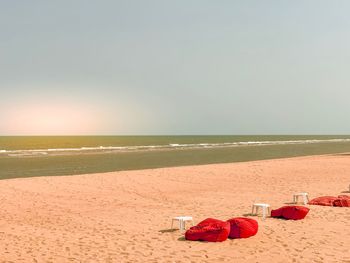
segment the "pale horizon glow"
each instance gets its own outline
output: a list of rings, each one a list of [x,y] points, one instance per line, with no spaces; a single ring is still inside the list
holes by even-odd
[[[63,97],[56,97],[44,93],[42,97],[32,96],[27,96],[17,100],[16,105],[4,104],[2,110],[2,116],[6,116],[0,123],[0,128],[3,132],[3,135],[18,135],[22,136],[29,135],[94,135],[98,134],[105,135],[110,135],[102,129],[111,122],[118,125],[120,131],[125,130],[125,127],[133,127],[141,129],[147,118],[147,112],[142,111],[139,107],[123,99],[124,103],[114,100],[111,105],[107,99],[104,104],[98,107],[93,103],[91,99],[83,98],[79,96],[75,98]]]
[[[152,0],[148,1],[104,0],[94,2],[61,0],[36,2],[15,0],[0,2],[0,135],[121,135],[264,134],[350,134],[350,124],[345,117],[350,115],[348,99],[350,95],[350,62],[348,58],[350,54],[350,2],[345,0],[334,2],[323,0],[295,1],[261,0],[215,2],[198,0],[172,1]]]
[[[3,125],[6,133],[20,135],[48,135],[71,134],[86,134],[86,131],[92,132],[100,130],[97,116],[82,105],[71,105],[62,103],[54,104],[45,104],[41,103],[23,104],[15,108],[9,109],[6,113],[8,117],[7,121]]]

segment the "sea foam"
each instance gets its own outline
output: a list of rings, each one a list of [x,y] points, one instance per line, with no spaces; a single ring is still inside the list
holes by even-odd
[[[15,156],[28,156],[49,155],[53,155],[69,153],[99,152],[115,152],[136,151],[140,151],[168,149],[187,149],[210,148],[237,147],[235,146],[250,146],[273,145],[300,144],[324,143],[345,142],[350,142],[350,139],[344,139],[325,139],[323,140],[319,139],[297,140],[285,140],[275,141],[271,140],[261,141],[243,141],[235,142],[213,143],[208,143],[204,142],[195,144],[191,143],[187,144],[172,143],[163,145],[149,145],[127,146],[102,146],[90,147],[68,148],[33,149],[13,150],[6,150],[4,149],[0,150],[0,155]]]

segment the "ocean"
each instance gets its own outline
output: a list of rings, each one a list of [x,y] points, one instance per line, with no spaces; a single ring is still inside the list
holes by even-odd
[[[0,136],[0,179],[36,176],[70,175],[77,174],[153,168],[175,166],[233,162],[321,154],[350,152],[350,135],[297,135],[268,135],[254,136],[246,135],[242,136],[236,135],[214,135],[212,136]]]

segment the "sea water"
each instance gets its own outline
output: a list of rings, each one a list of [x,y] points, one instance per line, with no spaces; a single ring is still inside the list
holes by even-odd
[[[232,162],[320,154],[350,152],[350,135],[344,135],[304,135],[293,136],[287,135],[260,135],[262,136],[215,135],[211,136],[0,136],[0,178],[7,178],[50,175],[60,175],[103,172],[123,170],[153,168],[171,166]]]

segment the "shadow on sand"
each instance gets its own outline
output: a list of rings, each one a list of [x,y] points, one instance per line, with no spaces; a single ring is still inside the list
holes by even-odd
[[[303,205],[303,203],[300,203],[288,202],[283,203],[286,205]]]
[[[257,216],[255,214],[249,213],[244,213],[246,214],[241,215],[245,217],[250,216]]]
[[[159,230],[160,233],[169,233],[174,232],[179,230],[177,229],[165,229],[163,230]]]
[[[187,241],[183,235],[182,237],[180,237],[176,240],[181,241]]]

